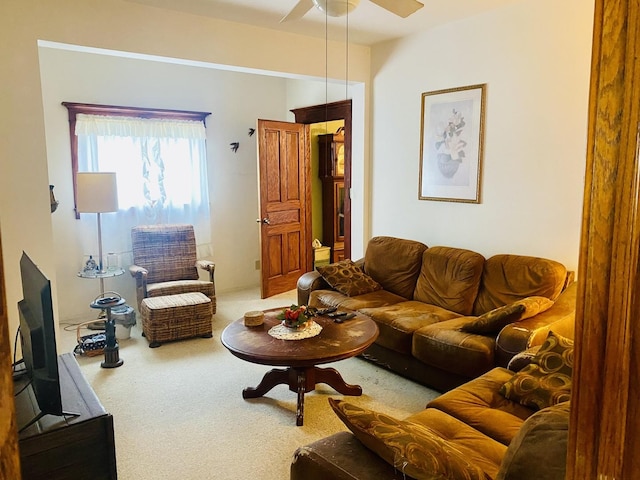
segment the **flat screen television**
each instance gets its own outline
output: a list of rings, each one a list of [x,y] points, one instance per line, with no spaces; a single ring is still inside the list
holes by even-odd
[[[52,299],[50,282],[31,259],[23,252],[20,262],[20,266],[23,294],[23,300],[18,302],[22,355],[24,363],[24,372],[27,376],[39,409],[40,413],[26,425],[22,426],[19,430],[23,430],[47,414],[60,416],[64,414],[62,404],[60,386]]]

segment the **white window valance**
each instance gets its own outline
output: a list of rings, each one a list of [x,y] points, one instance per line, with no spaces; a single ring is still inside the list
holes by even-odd
[[[110,116],[83,114],[77,114],[75,131],[76,135],[93,136],[111,136],[141,138],[150,138],[197,139],[206,139],[205,124],[201,121],[165,119],[149,119],[137,117]]]

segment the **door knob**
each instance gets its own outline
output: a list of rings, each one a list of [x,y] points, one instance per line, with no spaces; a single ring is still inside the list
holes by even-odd
[[[266,218],[260,219],[256,219],[256,223],[262,223],[268,225],[270,225],[270,223],[269,219],[265,217]]]

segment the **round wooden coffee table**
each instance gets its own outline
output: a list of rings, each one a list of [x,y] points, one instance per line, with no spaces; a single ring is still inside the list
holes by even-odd
[[[316,384],[325,383],[344,395],[360,396],[363,390],[360,386],[347,384],[335,368],[321,368],[316,366],[353,357],[361,353],[373,343],[378,335],[378,326],[369,318],[360,314],[342,323],[337,323],[332,319],[325,316],[314,317],[314,321],[322,326],[322,331],[317,336],[300,340],[287,340],[277,339],[268,334],[268,330],[280,322],[276,317],[284,308],[279,308],[265,311],[264,324],[256,327],[245,327],[243,319],[236,320],[225,328],[221,336],[221,343],[236,357],[249,362],[258,364],[288,367],[283,369],[275,368],[266,373],[257,387],[244,389],[242,393],[243,398],[256,398],[264,395],[275,386],[281,384],[287,384],[290,390],[297,393],[297,406],[296,425],[303,426],[304,404],[304,394],[315,389]]]

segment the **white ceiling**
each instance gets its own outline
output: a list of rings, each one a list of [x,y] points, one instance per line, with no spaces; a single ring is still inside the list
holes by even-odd
[[[126,0],[132,2],[194,14],[294,33],[309,35],[324,38],[326,34],[330,40],[344,41],[347,22],[347,17],[336,18],[326,17],[324,13],[314,8],[299,21],[280,23],[281,19],[296,5],[297,0]],[[366,0],[361,0],[360,5],[348,16],[349,36],[349,43],[370,45],[383,41],[406,36],[439,25],[475,15],[519,0],[420,0],[426,5],[409,17],[403,19]]]

